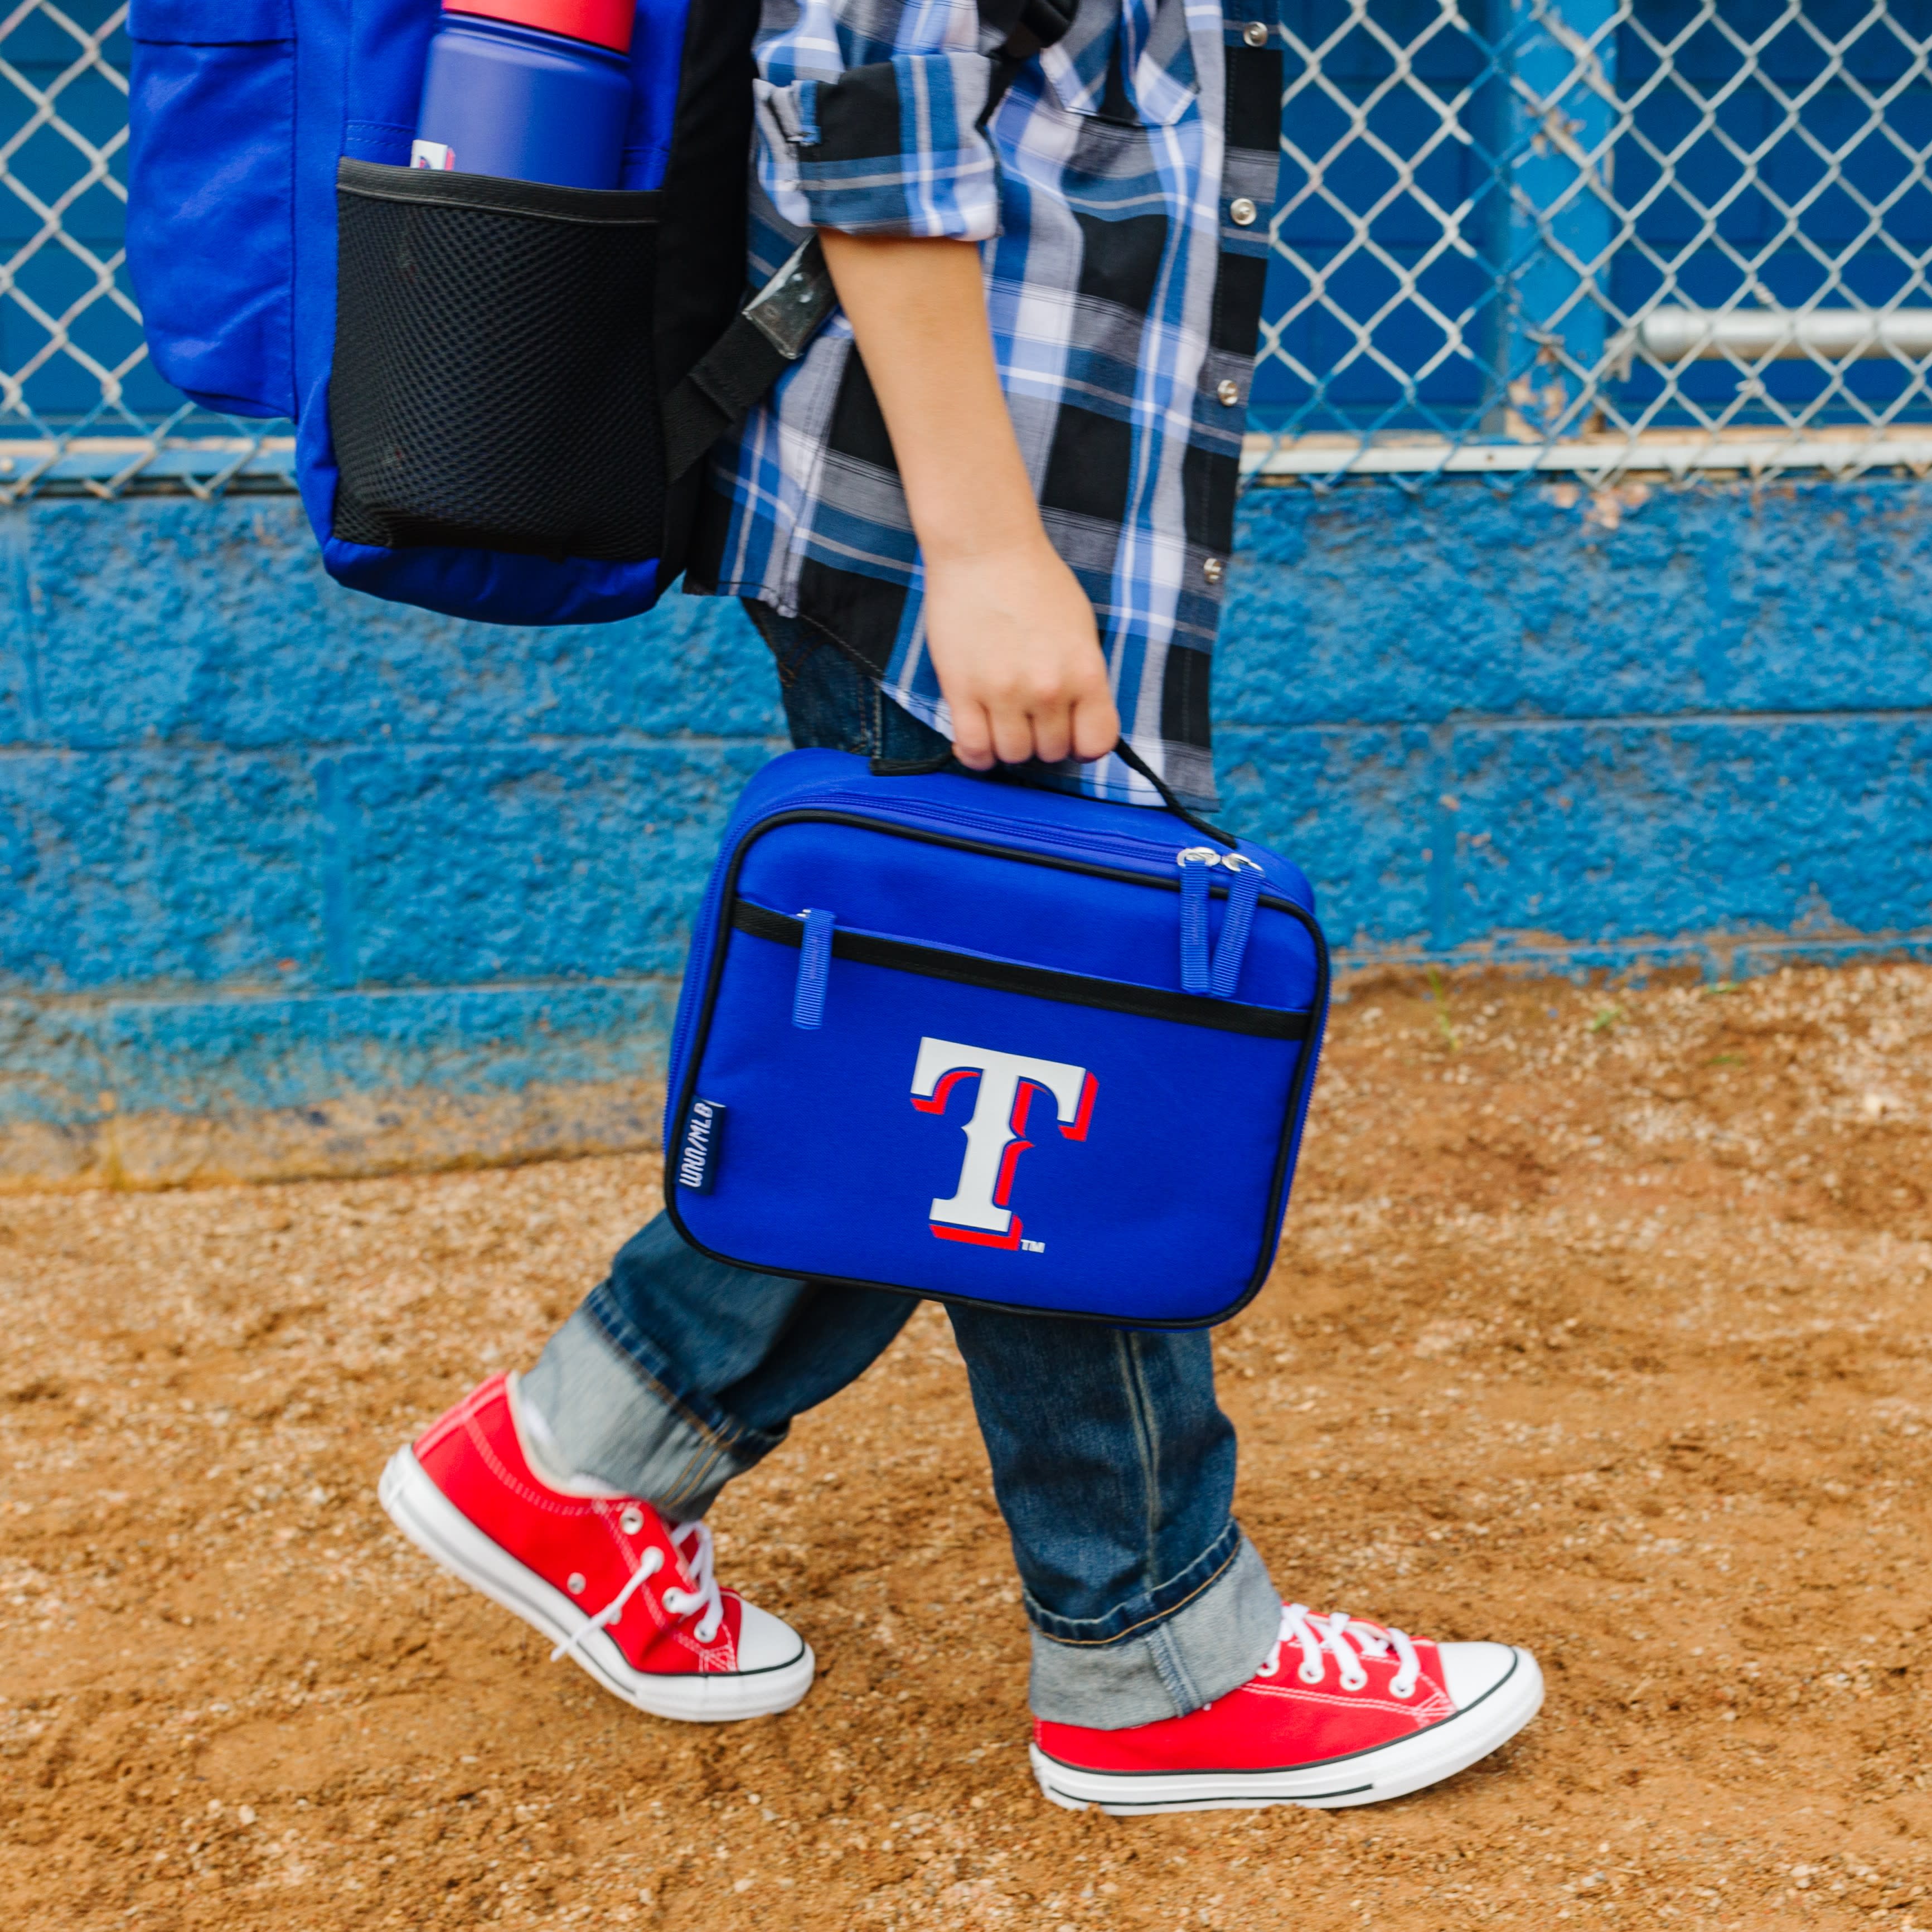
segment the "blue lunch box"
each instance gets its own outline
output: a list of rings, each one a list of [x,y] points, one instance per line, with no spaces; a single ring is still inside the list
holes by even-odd
[[[1272,1264],[1312,1088],[1328,997],[1329,958],[1306,877],[1280,855],[1165,813],[962,775],[880,776],[850,754],[806,749],[778,757],[750,784],[734,813],[698,916],[673,1038],[665,1128],[667,1208],[682,1235],[704,1252],[749,1269],[1144,1327],[1192,1327],[1226,1320],[1258,1289]]]

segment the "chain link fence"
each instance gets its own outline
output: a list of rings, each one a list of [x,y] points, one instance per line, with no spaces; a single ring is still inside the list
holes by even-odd
[[[1380,476],[1412,487],[1443,474],[1772,473],[1786,469],[1931,470],[1932,0],[1281,0],[1285,69],[1282,178],[1248,446],[1250,470],[1270,480]],[[0,0],[0,500],[57,488],[111,496],[135,488],[287,487],[290,427],[208,415],[185,404],[148,364],[122,249],[128,84],[125,8],[104,0]]]
[[[1925,274],[1931,248],[1932,4],[1898,0],[1286,0],[1283,167],[1250,462],[1270,476],[1426,478],[1448,472],[1746,472],[1932,466],[1932,297]]]
[[[237,485],[286,488],[292,453],[290,425],[242,421],[196,410],[159,378],[148,362],[123,254],[128,61],[125,5],[88,0],[64,6],[46,0],[0,0],[0,502],[50,489],[112,497],[136,488],[184,489],[206,496]]]

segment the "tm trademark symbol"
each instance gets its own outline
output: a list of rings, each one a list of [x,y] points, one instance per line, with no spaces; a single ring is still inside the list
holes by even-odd
[[[1045,1242],[1022,1238],[1019,1244],[1023,1251],[1036,1253],[1043,1253],[1046,1250]]]

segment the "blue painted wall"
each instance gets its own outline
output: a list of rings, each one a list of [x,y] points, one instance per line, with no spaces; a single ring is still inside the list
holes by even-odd
[[[1300,491],[1250,496],[1236,594],[1216,677],[1220,768],[1232,817],[1301,859],[1324,890],[1326,917],[1337,943],[1366,956],[1486,956],[1612,965],[1684,958],[1730,970],[1786,955],[1910,949],[1932,938],[1932,490],[1918,482],[1810,483],[1760,489],[1631,490],[1594,502],[1570,484],[1498,493],[1481,485],[1438,486],[1411,499],[1379,486],[1318,498]]]
[[[33,503],[0,521],[0,1175],[166,1179],[560,1150],[646,1139],[687,918],[730,800],[781,740],[761,650],[733,605],[688,599],[627,626],[520,633],[460,624],[353,596],[327,582],[290,500]],[[1879,481],[1586,496],[1570,486],[1262,490],[1248,498],[1216,682],[1226,816],[1308,866],[1336,942],[1356,959],[1496,958],[1566,968],[1683,959],[1738,971],[1784,956],[1932,948],[1932,486]]]

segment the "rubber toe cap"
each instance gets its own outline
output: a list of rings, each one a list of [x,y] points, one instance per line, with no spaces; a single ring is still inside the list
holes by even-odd
[[[740,1628],[736,1652],[738,1670],[748,1672],[778,1669],[796,1662],[805,1654],[805,1644],[801,1636],[782,1619],[746,1602],[742,1605]]]
[[[1517,1662],[1517,1654],[1510,1646],[1490,1642],[1450,1642],[1438,1646],[1444,1687],[1458,1711],[1466,1709],[1506,1680]]]

